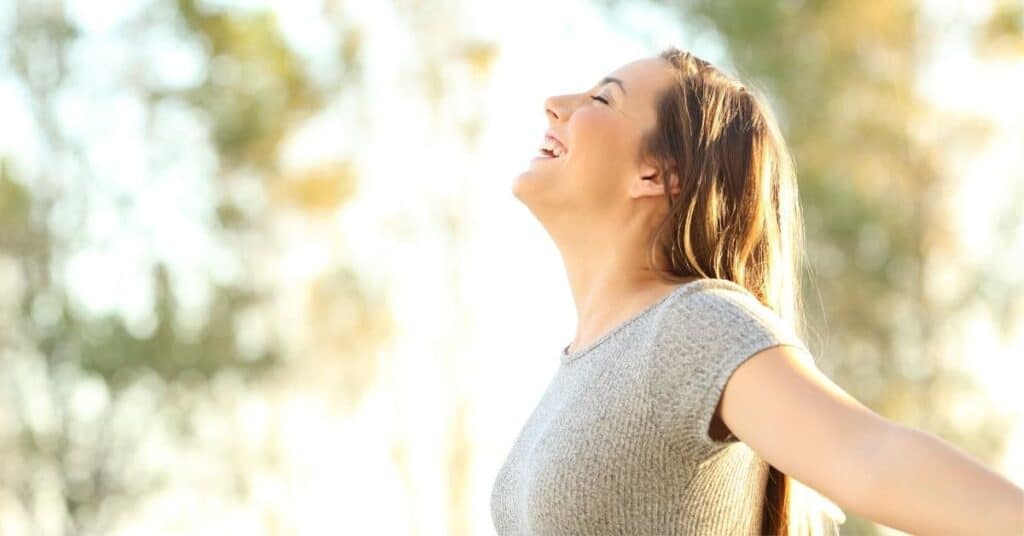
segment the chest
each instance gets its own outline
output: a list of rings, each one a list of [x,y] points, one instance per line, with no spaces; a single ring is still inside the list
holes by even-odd
[[[664,512],[656,506],[677,504],[672,495],[681,493],[692,467],[683,460],[677,459],[657,428],[651,406],[643,367],[601,367],[555,378],[523,427],[495,480],[491,498],[492,516],[499,534],[603,533],[614,527],[665,527]]]

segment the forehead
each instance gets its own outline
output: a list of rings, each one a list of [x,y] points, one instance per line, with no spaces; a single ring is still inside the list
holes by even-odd
[[[627,63],[610,72],[607,76],[621,79],[626,92],[624,96],[624,105],[635,115],[646,116],[645,110],[654,113],[654,101],[658,94],[673,80],[671,66],[668,62],[658,57],[651,57],[638,60]]]
[[[671,67],[667,61],[658,57],[648,57],[639,59],[622,65],[610,73],[612,76],[625,77],[629,77],[637,82],[657,83],[659,81],[667,81]]]

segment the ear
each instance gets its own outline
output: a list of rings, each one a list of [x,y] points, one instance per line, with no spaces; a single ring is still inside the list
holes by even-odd
[[[680,191],[678,172],[676,166],[671,166],[667,172],[647,163],[640,165],[639,174],[630,184],[630,192],[631,196],[636,197],[655,195],[664,195],[664,185],[666,180],[670,181],[672,195],[678,195]]]

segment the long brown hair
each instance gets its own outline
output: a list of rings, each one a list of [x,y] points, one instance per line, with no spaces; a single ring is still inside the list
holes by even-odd
[[[677,173],[680,192],[673,197],[669,181],[664,181],[668,210],[651,239],[648,258],[649,267],[656,268],[659,258],[669,266],[653,270],[668,282],[700,277],[722,278],[743,286],[801,334],[803,327],[800,294],[801,256],[804,238],[794,162],[762,93],[730,77],[707,61],[670,46],[658,55],[672,66],[676,81],[657,99],[657,126],[643,137],[638,157],[652,162],[667,176]],[[770,465],[762,517],[761,534],[780,535],[838,533],[836,523],[846,519],[836,506]],[[795,490],[812,501],[793,501]]]

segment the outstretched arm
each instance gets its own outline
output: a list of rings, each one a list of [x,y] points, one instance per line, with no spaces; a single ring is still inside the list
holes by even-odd
[[[720,418],[730,431],[769,463],[830,499],[841,507],[887,526],[917,535],[1024,535],[1024,490],[934,435],[890,421],[868,409],[819,371],[807,352],[787,344],[765,349],[742,363],[727,381],[719,405]]]
[[[939,437],[924,431],[893,423],[891,437],[876,457],[876,491],[865,496],[859,507],[870,518],[882,524],[917,534],[967,534],[1024,535],[1024,490]]]

